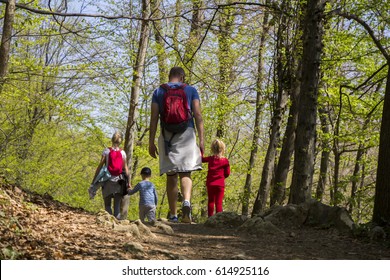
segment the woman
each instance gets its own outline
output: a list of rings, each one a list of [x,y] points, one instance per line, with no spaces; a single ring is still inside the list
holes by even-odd
[[[127,176],[129,175],[128,167],[126,161],[126,153],[118,147],[122,141],[122,134],[116,131],[112,137],[112,147],[105,148],[103,152],[101,160],[96,170],[93,180],[94,183],[95,179],[103,165],[106,165],[109,172],[110,172],[111,176],[104,184],[102,190],[103,197],[104,201],[105,209],[108,213],[112,215],[112,207],[111,209],[112,197],[114,200],[114,216],[119,219],[120,213],[120,205],[122,197],[122,189],[119,181],[121,178],[121,174],[124,170]]]

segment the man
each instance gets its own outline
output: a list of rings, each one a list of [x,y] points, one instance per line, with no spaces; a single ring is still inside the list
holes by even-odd
[[[191,223],[191,206],[190,202],[192,189],[191,171],[201,170],[201,156],[204,150],[204,134],[203,121],[200,108],[200,101],[198,93],[194,87],[184,84],[185,73],[181,67],[174,67],[170,70],[169,77],[169,82],[154,91],[152,101],[149,140],[149,154],[154,158],[159,157],[160,175],[167,174],[167,181],[166,186],[169,205],[169,220],[173,222],[178,222],[177,213],[178,179],[180,179],[181,192],[183,196],[182,211],[182,222]],[[166,119],[164,115],[167,109],[163,107],[170,106],[163,97],[168,94],[169,89],[181,89],[184,91],[190,116],[184,132],[173,132],[168,129],[165,123]],[[161,133],[158,140],[158,151],[155,143],[155,139],[159,118],[161,126]],[[196,143],[195,126],[198,133],[199,141],[199,148]]]

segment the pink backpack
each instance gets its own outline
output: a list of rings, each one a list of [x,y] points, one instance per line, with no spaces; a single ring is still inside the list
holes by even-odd
[[[123,167],[123,160],[122,156],[121,149],[115,150],[111,148],[109,148],[110,151],[108,155],[108,164],[107,168],[111,175],[114,176],[118,176],[122,173]]]

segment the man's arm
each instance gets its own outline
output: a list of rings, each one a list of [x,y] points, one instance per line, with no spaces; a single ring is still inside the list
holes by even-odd
[[[157,148],[155,144],[155,139],[157,130],[157,126],[159,117],[159,107],[157,103],[152,103],[151,108],[150,128],[149,131],[149,154],[154,158],[156,158],[158,154],[158,152]]]
[[[204,127],[203,120],[201,112],[200,103],[199,99],[196,99],[192,101],[192,108],[195,120],[196,128],[198,133],[199,141],[199,145],[202,155],[204,154]]]

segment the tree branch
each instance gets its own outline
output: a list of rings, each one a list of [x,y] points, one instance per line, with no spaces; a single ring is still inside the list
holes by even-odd
[[[24,4],[20,4],[16,3],[16,7],[20,9],[26,10],[33,13],[45,15],[50,15],[66,17],[83,17],[100,18],[111,19],[109,20],[118,19],[123,19],[140,20],[144,20],[140,17],[132,17],[124,15],[111,16],[107,15],[99,14],[77,13],[64,13],[51,10],[43,10],[30,7]],[[7,4],[9,0],[0,0],[0,3],[4,3]]]
[[[383,55],[388,62],[389,64],[390,60],[390,56],[385,49],[381,43],[375,35],[374,32],[368,24],[363,20],[357,16],[356,15],[343,12],[340,10],[335,10],[330,13],[330,15],[334,14],[338,15],[347,19],[353,20],[359,23],[368,33],[374,42],[377,47]]]
[[[45,15],[50,15],[66,17],[81,17],[102,18],[111,20],[120,19],[126,19],[144,21],[142,20],[152,21],[156,21],[170,18],[181,17],[185,17],[183,16],[191,11],[187,11],[180,15],[168,16],[163,17],[159,18],[152,18],[144,19],[141,17],[133,17],[125,15],[108,15],[100,14],[78,13],[66,13],[50,10],[45,10],[33,8],[28,6],[28,5],[16,3],[16,7],[20,9],[26,10],[33,13]],[[197,10],[218,10],[223,7],[232,6],[240,6],[244,5],[251,6],[257,6],[268,9],[272,10],[291,16],[286,13],[279,8],[276,2],[269,5],[259,3],[251,2],[232,2],[234,3],[220,4],[212,7],[201,8]],[[0,3],[4,3],[7,4],[9,0],[0,0]]]

